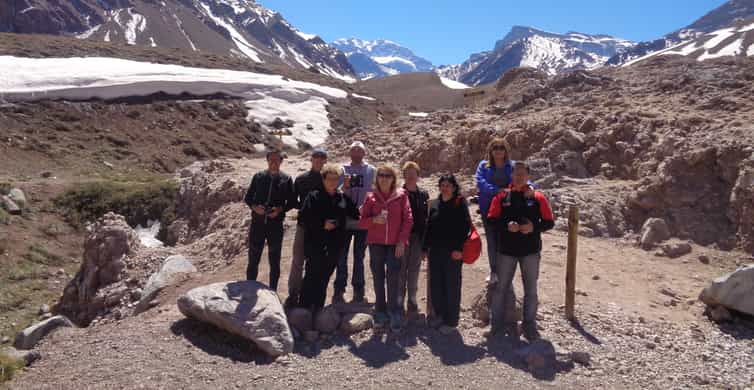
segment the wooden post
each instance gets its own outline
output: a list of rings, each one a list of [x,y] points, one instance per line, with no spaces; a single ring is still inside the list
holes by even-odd
[[[578,238],[579,216],[579,211],[577,206],[571,206],[569,209],[568,224],[568,237],[567,258],[566,281],[566,287],[565,308],[566,318],[571,321],[575,320],[575,315],[574,311],[575,301],[576,267]]]

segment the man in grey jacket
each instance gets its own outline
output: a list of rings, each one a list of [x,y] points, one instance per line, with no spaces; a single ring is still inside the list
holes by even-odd
[[[353,302],[365,302],[364,291],[365,287],[364,264],[364,259],[367,246],[366,241],[367,234],[365,230],[350,230],[346,242],[343,255],[337,267],[334,289],[333,303],[344,302],[344,295],[346,288],[348,276],[348,250],[353,240],[353,263],[351,283],[353,288]],[[376,168],[363,160],[366,154],[366,147],[361,141],[352,142],[350,149],[351,162],[344,165],[343,192],[360,208],[364,203],[367,194],[373,190]]]

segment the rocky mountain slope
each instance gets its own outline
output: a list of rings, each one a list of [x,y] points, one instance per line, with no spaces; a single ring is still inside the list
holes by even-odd
[[[359,78],[363,80],[367,79],[412,72],[427,72],[432,70],[433,66],[431,62],[414,54],[411,50],[394,42],[386,40],[379,40],[367,41],[355,38],[345,38],[334,41],[332,45],[344,52]]]
[[[750,49],[753,38],[741,28],[752,24],[754,19],[745,24],[741,23],[754,17],[754,0],[730,0],[689,25],[666,35],[654,41],[640,42],[634,47],[617,54],[608,61],[608,65],[619,65],[635,61],[648,56],[653,53],[672,51],[676,54],[689,55],[701,60],[715,57],[704,54],[707,52],[716,53],[720,56],[751,55]],[[713,38],[725,36],[718,41]],[[700,50],[702,45],[707,50]],[[726,45],[721,46],[724,40]],[[735,46],[733,42],[739,42]],[[733,35],[737,35],[728,40]]]
[[[456,80],[468,85],[479,85],[493,82],[508,70],[517,67],[528,67],[540,70],[550,75],[581,69],[592,69],[603,65],[612,56],[633,46],[632,42],[604,35],[593,35],[571,32],[564,34],[555,34],[528,27],[514,26],[504,38],[496,43],[494,48],[487,52],[474,54],[465,62],[459,65],[441,67],[436,71],[442,76]]]
[[[318,36],[301,32],[285,20],[282,15],[265,8],[252,0],[167,0],[158,2],[145,0],[79,0],[69,1],[51,0],[9,0],[0,4],[0,32],[51,34],[73,36],[83,39],[205,52],[243,57],[255,62],[281,62],[293,67],[307,69],[346,81],[354,81],[354,72],[347,59],[340,51],[326,43]]]

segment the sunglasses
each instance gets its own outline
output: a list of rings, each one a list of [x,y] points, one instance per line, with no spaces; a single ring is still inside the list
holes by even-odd
[[[383,178],[391,178],[395,177],[391,174],[380,173],[379,175],[378,173],[378,177]]]

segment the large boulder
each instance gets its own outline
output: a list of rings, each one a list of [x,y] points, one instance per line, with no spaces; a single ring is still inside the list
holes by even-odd
[[[134,314],[138,314],[150,308],[151,303],[164,288],[177,283],[187,278],[192,274],[197,272],[196,267],[188,259],[181,255],[175,255],[167,258],[160,269],[150,276],[141,294],[141,298],[134,311]]]
[[[670,238],[670,231],[665,221],[659,218],[651,218],[646,220],[641,229],[640,242],[641,247],[646,250],[652,249],[657,244]]]
[[[250,340],[266,353],[274,357],[291,353],[294,346],[294,339],[285,314],[284,309],[276,293],[257,281],[240,281],[238,282],[223,282],[195,288],[182,295],[177,302],[179,310],[186,316],[212,325]]]
[[[482,326],[489,324],[491,318],[490,313],[490,303],[492,300],[495,292],[494,288],[496,285],[485,284],[481,291],[473,298],[470,310],[471,310],[472,318],[479,321]],[[518,322],[522,320],[522,302],[517,297],[516,302],[515,312],[513,314]]]
[[[106,308],[118,305],[128,292],[125,287],[109,288],[107,287],[122,280],[125,275],[126,261],[128,256],[133,256],[140,247],[140,241],[137,235],[122,216],[112,213],[107,213],[92,227],[84,243],[84,252],[82,264],[76,275],[65,288],[62,296],[56,307],[56,312],[64,314],[77,324],[84,326],[89,324],[97,315],[102,313]]]
[[[58,315],[28,327],[17,334],[14,344],[14,347],[21,350],[27,350],[31,349],[48,334],[61,327],[69,327],[73,325],[67,318],[61,315]]]
[[[716,279],[707,287],[701,293],[700,300],[710,306],[722,306],[743,313],[750,315],[754,315],[754,264],[750,264],[742,267],[731,273]]]
[[[692,246],[688,242],[680,241],[669,241],[661,245],[661,249],[665,255],[671,258],[675,258],[680,257],[692,252]]]
[[[287,318],[290,326],[299,332],[299,334],[306,334],[304,333],[313,329],[313,317],[312,312],[308,310],[303,308],[294,308],[289,311]]]

